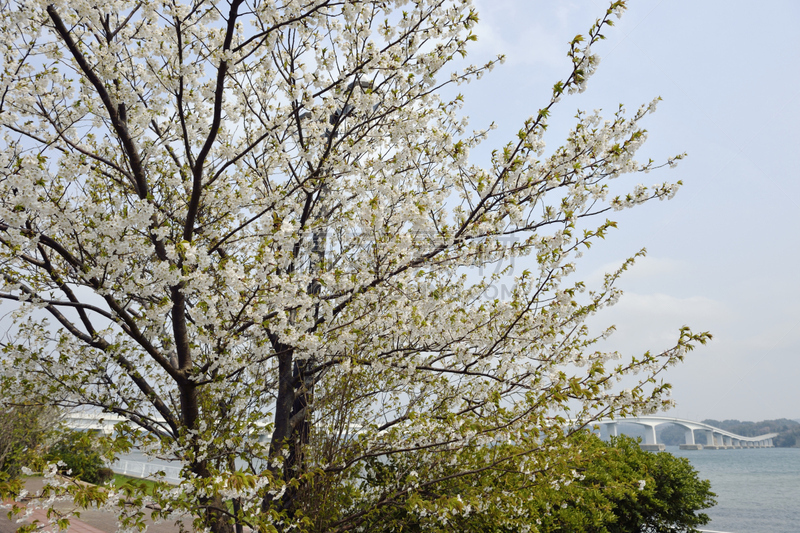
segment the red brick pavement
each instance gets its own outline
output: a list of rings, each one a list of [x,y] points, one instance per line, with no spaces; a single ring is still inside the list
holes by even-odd
[[[69,531],[75,533],[113,533],[117,531],[117,519],[115,513],[97,509],[92,508],[80,510],[80,518],[70,518]],[[173,523],[163,522],[156,524],[147,518],[147,533],[175,533],[180,529]],[[0,513],[0,533],[13,533],[22,525],[8,519],[6,510]],[[44,481],[40,478],[27,478],[26,483],[26,489],[32,494],[41,489]],[[27,520],[28,524],[38,519],[40,524],[48,524],[46,511],[42,509],[36,509]],[[63,511],[69,509],[63,503],[55,507]],[[51,531],[49,527],[41,531]]]
[[[76,518],[70,518],[70,522],[69,531],[75,533],[113,533],[104,531],[86,523]],[[31,523],[36,520],[38,520],[40,524],[47,524],[48,520],[46,511],[42,509],[35,509],[27,521]],[[51,525],[39,530],[45,532],[51,532],[55,530]]]

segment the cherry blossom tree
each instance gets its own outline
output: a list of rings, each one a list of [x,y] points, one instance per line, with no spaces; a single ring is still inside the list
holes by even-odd
[[[462,99],[444,100],[440,88],[479,78],[497,62],[451,72],[450,61],[465,55],[478,17],[469,0],[231,0],[227,2],[123,0],[110,2],[1,0],[0,130],[0,267],[2,271],[4,396],[34,395],[62,408],[88,408],[125,417],[114,438],[118,450],[131,445],[183,465],[181,486],[129,497],[134,505],[119,507],[124,528],[137,524],[149,504],[162,517],[190,517],[199,530],[344,531],[362,528],[375,510],[398,505],[444,522],[454,513],[481,512],[482,502],[498,500],[512,513],[514,495],[479,488],[448,498],[436,492],[442,481],[504,468],[511,456],[474,452],[501,442],[516,442],[513,463],[550,484],[548,460],[573,454],[564,436],[598,418],[655,410],[670,402],[660,373],[708,336],[683,329],[670,349],[626,359],[593,346],[611,331],[589,332],[584,320],[620,297],[613,285],[630,260],[592,291],[571,279],[577,257],[615,225],[607,213],[674,195],[679,184],[631,185],[629,194],[609,195],[609,180],[674,164],[679,157],[640,164],[633,157],[647,136],[640,123],[657,102],[604,119],[596,114],[580,114],[564,145],[547,151],[543,137],[551,111],[563,95],[583,91],[599,60],[592,49],[626,5],[616,0],[590,30],[568,46],[573,68],[555,85],[551,100],[524,122],[515,138],[495,151],[485,169],[468,159],[487,132],[469,132],[459,110]],[[638,385],[622,391],[613,387],[619,377],[636,374]],[[392,482],[373,483],[382,465],[394,465]],[[121,496],[101,491],[91,497],[114,506]],[[505,298],[491,297],[498,283],[507,287]]]

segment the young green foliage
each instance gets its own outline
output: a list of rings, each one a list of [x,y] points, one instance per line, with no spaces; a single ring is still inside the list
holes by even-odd
[[[472,456],[463,454],[459,457],[470,465],[451,463],[441,466],[441,475],[472,470],[470,474],[453,476],[434,486],[420,489],[414,497],[371,512],[366,530],[381,533],[417,532],[428,531],[435,533],[452,531],[482,533],[496,533],[577,531],[591,533],[619,533],[637,531],[664,533],[675,531],[696,532],[696,527],[708,524],[710,518],[702,511],[716,504],[709,481],[700,479],[687,460],[665,452],[653,453],[643,451],[636,440],[625,436],[615,437],[608,444],[588,432],[578,432],[571,435],[563,445],[547,454],[526,454],[529,444],[523,441],[501,445],[502,452],[493,446],[476,449]],[[422,477],[418,470],[409,470],[408,456],[387,462],[374,462],[368,466],[366,477],[368,487],[384,489],[397,482],[399,476]],[[427,458],[417,465],[431,466],[431,461]],[[493,462],[500,456],[508,457],[501,463]],[[493,498],[496,493],[505,494],[503,499]]]

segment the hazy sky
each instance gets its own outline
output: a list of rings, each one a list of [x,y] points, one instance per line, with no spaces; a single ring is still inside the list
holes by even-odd
[[[686,362],[668,373],[678,407],[670,415],[699,420],[704,418],[754,420],[783,417],[800,419],[800,282],[796,274],[800,244],[800,174],[798,170],[800,111],[800,2],[766,0],[757,7],[751,2],[724,0],[635,0],[614,27],[605,32],[608,39],[592,49],[603,59],[585,94],[562,99],[551,121],[553,148],[573,121],[575,110],[602,108],[610,115],[621,102],[631,111],[658,95],[663,98],[657,112],[645,119],[650,138],[636,159],[661,159],[686,151],[689,155],[676,169],[627,177],[629,185],[682,180],[685,184],[673,201],[653,203],[615,216],[621,227],[587,255],[580,275],[593,281],[644,246],[649,256],[630,271],[620,285],[627,292],[618,305],[598,318],[600,322],[618,325],[610,346],[627,353],[668,348],[684,323],[696,331],[711,330],[715,340],[688,355]],[[487,150],[511,139],[523,120],[547,102],[554,82],[568,75],[567,43],[576,33],[584,33],[609,4],[598,0],[477,0],[480,17],[479,41],[467,59],[477,64],[501,52],[507,55],[506,63],[478,82],[459,89],[468,98],[464,110],[473,128],[484,128],[493,120],[499,125],[486,145]]]

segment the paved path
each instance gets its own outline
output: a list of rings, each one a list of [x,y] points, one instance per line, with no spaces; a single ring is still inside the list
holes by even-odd
[[[85,509],[80,511],[80,519],[71,517],[69,531],[76,533],[113,533],[117,531],[117,519],[115,513],[94,509]],[[148,518],[145,522],[147,526],[147,533],[176,533],[180,530],[174,523],[162,522],[156,525]],[[22,524],[17,524],[7,518],[7,509],[0,513],[0,533],[14,533]],[[41,489],[43,482],[43,478],[27,478],[26,483],[26,488],[29,492],[33,493]],[[28,520],[32,521],[37,519],[42,523],[47,523],[46,512],[38,508]],[[56,509],[70,509],[69,504],[56,504]]]

